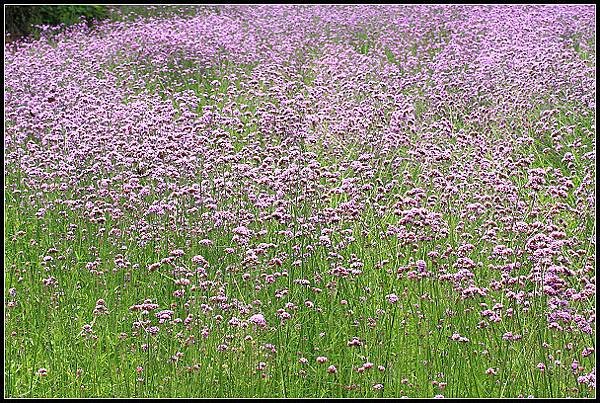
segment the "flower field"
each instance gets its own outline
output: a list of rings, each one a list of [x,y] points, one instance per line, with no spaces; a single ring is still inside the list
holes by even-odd
[[[595,277],[596,125],[595,5],[515,6],[420,5],[402,6],[267,5],[194,7],[191,12],[113,20],[61,29],[46,26],[40,39],[22,39],[5,44],[4,92],[4,391],[10,397],[595,397]]]

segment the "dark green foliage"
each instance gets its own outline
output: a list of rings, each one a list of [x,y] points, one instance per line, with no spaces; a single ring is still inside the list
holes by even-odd
[[[24,36],[34,34],[39,31],[34,26],[43,24],[50,25],[60,25],[58,24],[70,25],[79,22],[82,16],[87,21],[106,18],[108,14],[107,6],[101,5],[36,5],[24,6],[10,5],[5,7],[5,36],[8,32],[12,36]]]

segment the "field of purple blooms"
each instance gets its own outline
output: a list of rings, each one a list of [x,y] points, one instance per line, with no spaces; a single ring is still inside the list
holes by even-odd
[[[23,39],[5,44],[4,275],[5,397],[595,397],[595,370],[595,6],[308,6],[198,6],[194,12],[123,19],[61,29],[48,28],[39,40]]]

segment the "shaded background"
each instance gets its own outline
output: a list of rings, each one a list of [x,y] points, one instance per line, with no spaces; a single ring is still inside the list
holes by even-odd
[[[97,20],[105,18],[109,15],[109,10],[107,6],[101,5],[29,5],[25,6],[19,5],[8,5],[4,7],[5,17],[5,36],[16,37],[34,35],[40,32],[36,25],[60,25],[58,24],[70,25],[80,22],[82,18],[89,22],[93,20]]]

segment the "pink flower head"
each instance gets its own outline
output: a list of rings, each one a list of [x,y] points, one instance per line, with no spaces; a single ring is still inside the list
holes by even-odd
[[[327,362],[328,360],[328,358],[323,356],[318,356],[320,357],[317,357],[316,361],[321,364]]]
[[[351,347],[352,346],[361,346],[362,344],[362,343],[359,338],[355,337],[353,337],[351,341],[350,339],[347,343],[347,346]]]
[[[171,250],[170,255],[178,257],[182,256],[186,253],[182,250],[180,249],[176,249],[172,251]]]
[[[263,315],[261,314],[254,314],[256,315],[252,315],[249,319],[249,321],[255,324],[260,327],[264,327],[268,324],[267,323]]]

